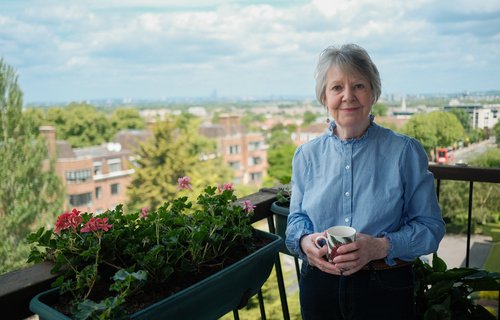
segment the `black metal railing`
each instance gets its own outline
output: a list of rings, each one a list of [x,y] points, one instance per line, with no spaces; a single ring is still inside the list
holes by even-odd
[[[478,182],[491,183],[500,183],[500,169],[469,167],[448,166],[440,165],[430,165],[429,169],[434,175],[436,182],[436,191],[439,200],[441,182],[444,180],[451,180],[469,182],[467,232],[467,241],[465,250],[466,254],[465,262],[465,266],[469,268],[470,242],[472,230],[472,215],[473,191],[474,183]],[[279,290],[283,307],[283,318],[286,320],[290,319],[286,298],[286,293],[284,290],[284,279],[282,276],[282,272],[277,273]],[[274,233],[274,225],[271,218],[269,221],[269,229]],[[297,279],[300,275],[298,268],[298,261],[296,257],[294,257],[297,271]],[[278,259],[276,263],[276,270],[281,270],[280,260]],[[499,296],[498,307],[498,319],[500,319],[500,298]],[[275,193],[278,190],[266,189],[267,192]]]
[[[2,307],[2,319],[24,319],[32,314],[29,309],[29,302],[32,297],[41,291],[49,289],[52,282],[56,276],[50,273],[51,263],[41,263],[28,268],[0,275],[0,307]],[[435,166],[431,165],[430,169],[436,180],[436,190],[439,196],[441,181],[448,180],[464,181],[469,182],[469,197],[468,220],[466,254],[466,267],[469,263],[472,212],[472,205],[473,187],[475,182],[500,183],[500,169],[490,169],[467,167],[445,166]],[[275,232],[275,228],[273,216],[270,210],[271,205],[276,199],[276,189],[263,189],[256,193],[245,197],[240,200],[251,200],[255,207],[254,222],[266,219],[270,232]],[[279,257],[276,258],[275,268],[283,315],[283,319],[288,320],[290,318],[282,268]],[[266,311],[262,295],[260,291],[258,296],[261,318],[266,320]],[[299,275],[298,270],[299,262],[294,256],[297,279]],[[239,319],[238,310],[233,310],[234,319]]]

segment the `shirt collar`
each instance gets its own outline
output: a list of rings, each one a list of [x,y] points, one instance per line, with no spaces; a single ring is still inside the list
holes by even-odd
[[[373,125],[375,116],[372,114],[370,114],[369,117],[370,123],[368,128],[362,136],[358,138],[353,138],[345,140],[345,142],[351,142],[358,141],[366,139],[368,136],[370,129]],[[329,135],[341,141],[341,139],[337,136],[334,134],[334,130],[336,127],[337,126],[334,120],[333,119],[330,123],[329,128]]]

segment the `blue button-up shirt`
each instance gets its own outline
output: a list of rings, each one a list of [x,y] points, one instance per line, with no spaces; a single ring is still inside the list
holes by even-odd
[[[306,259],[300,247],[300,238],[313,232],[321,232],[334,225],[351,226],[359,232],[377,237],[386,237],[391,244],[386,260],[387,264],[393,264],[396,257],[410,262],[419,256],[435,252],[445,232],[445,224],[442,218],[434,187],[434,179],[432,173],[428,171],[428,159],[424,150],[417,140],[394,132],[372,122],[364,135],[358,139],[340,140],[333,132],[335,124],[331,125],[329,132],[298,147],[293,158],[292,189],[290,209],[286,234],[286,244],[290,251]]]

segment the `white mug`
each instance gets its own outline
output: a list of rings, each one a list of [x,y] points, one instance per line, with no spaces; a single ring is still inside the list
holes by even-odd
[[[315,246],[319,248],[323,247],[318,243],[322,240],[325,241],[328,247],[327,259],[329,262],[333,262],[334,257],[337,256],[337,249],[344,244],[351,243],[355,241],[356,231],[354,228],[346,226],[334,226],[327,229],[326,232],[327,237],[323,236],[319,236],[314,239]]]

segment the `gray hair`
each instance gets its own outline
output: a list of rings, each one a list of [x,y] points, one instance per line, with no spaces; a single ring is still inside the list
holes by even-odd
[[[349,73],[356,72],[367,78],[370,83],[373,94],[373,104],[377,101],[381,93],[381,82],[378,70],[365,49],[355,44],[345,44],[339,48],[335,46],[331,46],[325,49],[320,55],[316,68],[315,76],[316,82],[316,99],[325,107],[326,79],[327,73],[332,66],[337,66],[344,72]]]

